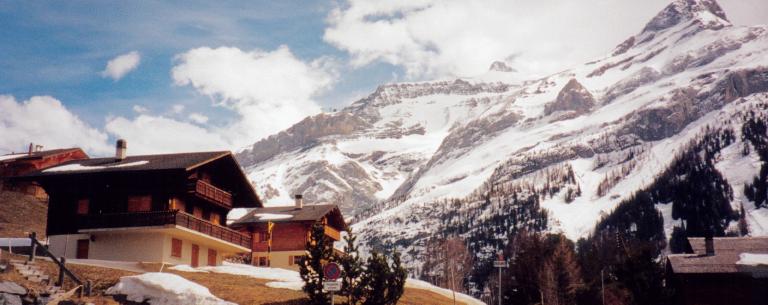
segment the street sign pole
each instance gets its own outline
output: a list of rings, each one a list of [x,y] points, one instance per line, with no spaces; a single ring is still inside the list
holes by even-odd
[[[324,274],[323,288],[330,293],[331,300],[331,304],[334,304],[334,291],[341,291],[341,283],[337,281],[341,274],[341,267],[337,264],[332,262],[323,266],[323,276]]]
[[[494,261],[494,267],[498,267],[498,304],[501,305],[502,303],[502,291],[501,284],[502,286],[501,276],[502,268],[508,268],[508,263],[505,261],[502,253],[499,253],[496,261]]]

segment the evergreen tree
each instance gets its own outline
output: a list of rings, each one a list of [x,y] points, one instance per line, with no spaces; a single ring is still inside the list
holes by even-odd
[[[393,255],[393,261],[391,267],[391,271],[389,275],[388,283],[386,300],[387,304],[395,305],[403,294],[405,282],[407,278],[407,271],[403,266],[401,260],[401,256],[399,252],[395,252]]]
[[[323,292],[322,284],[324,279],[323,268],[323,263],[329,261],[333,254],[333,242],[325,236],[324,224],[318,222],[314,224],[311,230],[310,238],[306,245],[306,255],[301,261],[299,270],[301,278],[304,282],[303,291],[307,294],[310,304],[317,305],[325,305],[330,304],[330,297],[328,293]]]
[[[363,295],[363,287],[361,284],[362,277],[364,273],[363,263],[359,255],[358,247],[355,243],[357,237],[352,234],[351,228],[348,228],[346,232],[344,250],[344,254],[339,256],[337,259],[341,264],[342,268],[342,286],[341,295],[347,296],[348,300],[347,304],[352,305],[358,304],[362,301]]]
[[[390,269],[385,256],[375,251],[374,251],[368,259],[366,271],[362,277],[362,283],[364,288],[365,298],[364,305],[387,305],[386,301],[388,282],[390,275]]]

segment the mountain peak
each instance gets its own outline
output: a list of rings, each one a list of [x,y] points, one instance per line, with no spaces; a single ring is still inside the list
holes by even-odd
[[[672,27],[678,24],[692,20],[698,20],[704,27],[712,29],[718,29],[730,24],[723,10],[716,0],[675,0],[654,17],[643,29],[643,33],[659,31]]]
[[[505,62],[499,61],[494,61],[489,68],[489,71],[508,72],[517,72],[517,70],[513,68],[508,66]]]

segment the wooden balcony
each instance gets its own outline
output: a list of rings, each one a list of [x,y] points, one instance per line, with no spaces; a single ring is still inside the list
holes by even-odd
[[[92,215],[80,216],[79,222],[79,229],[95,229],[114,228],[137,227],[146,227],[172,225],[177,225],[228,242],[251,249],[252,245],[250,236],[222,226],[197,218],[192,215],[176,210],[169,211],[135,212]]]
[[[336,241],[337,241],[341,240],[341,236],[339,231],[327,225],[325,225],[324,228],[325,235],[329,236],[331,238]]]
[[[195,182],[191,183],[189,188],[189,192],[200,198],[207,200],[215,204],[228,208],[232,208],[232,195],[228,192],[221,189],[209,183],[202,180],[196,180]]]

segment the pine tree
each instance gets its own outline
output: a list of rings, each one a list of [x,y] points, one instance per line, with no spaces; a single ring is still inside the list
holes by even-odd
[[[407,278],[407,271],[403,266],[401,260],[401,256],[399,252],[395,252],[393,255],[393,261],[391,267],[391,271],[389,275],[388,283],[386,300],[388,304],[395,305],[403,294],[405,282]]]
[[[301,278],[304,282],[303,291],[307,294],[310,304],[317,305],[325,305],[330,304],[330,296],[323,292],[322,284],[324,279],[323,268],[323,262],[329,261],[333,254],[332,241],[325,237],[324,226],[322,223],[315,223],[312,228],[309,241],[306,244],[306,255],[301,262],[299,270]]]
[[[363,263],[359,255],[358,247],[355,243],[357,237],[352,234],[351,228],[348,228],[344,239],[345,243],[344,250],[345,254],[337,258],[342,267],[342,286],[341,295],[347,296],[348,300],[347,304],[352,305],[358,304],[362,301],[363,295],[363,288],[361,284],[362,277],[364,272],[363,267]]]
[[[365,289],[364,293],[365,297],[364,305],[383,305],[387,304],[386,301],[387,289],[390,269],[385,256],[375,251],[374,251],[368,259],[366,270],[362,278],[362,284]]]

